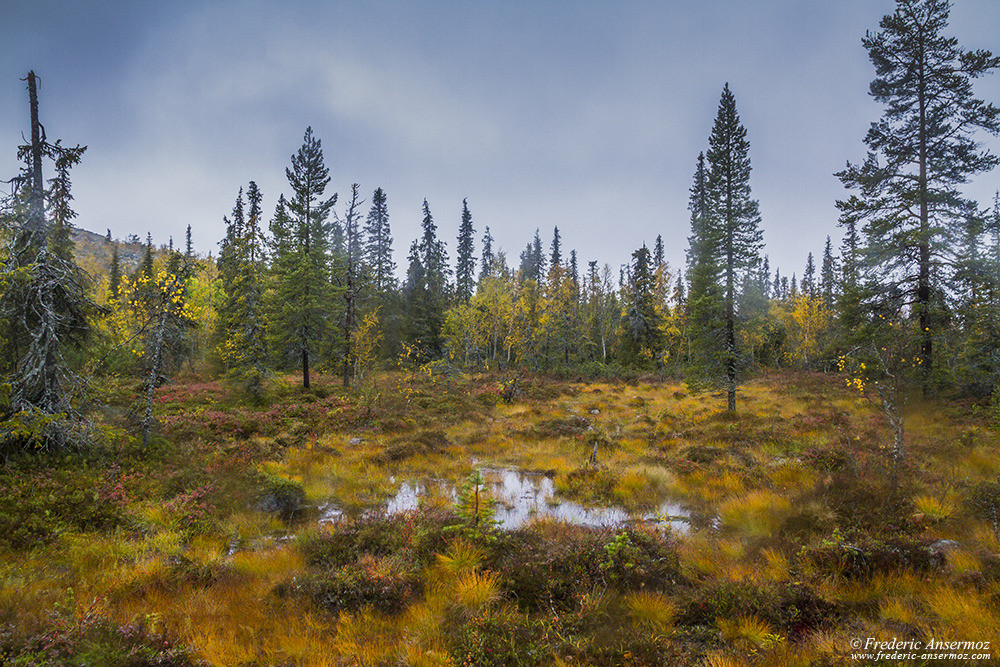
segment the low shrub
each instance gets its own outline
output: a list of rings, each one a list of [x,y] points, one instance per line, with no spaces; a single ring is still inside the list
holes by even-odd
[[[842,542],[834,544],[825,541],[818,545],[803,547],[799,555],[801,562],[819,574],[850,579],[867,579],[879,574],[897,574],[903,571],[926,573],[939,569],[943,564],[943,558],[940,553],[930,548],[928,541],[903,538],[894,538],[884,541],[869,537],[864,537],[852,543]]]
[[[539,438],[576,437],[590,429],[590,421],[582,416],[574,415],[564,418],[557,418],[544,420],[536,424],[526,431],[525,434],[535,438]]]
[[[108,531],[130,523],[126,490],[119,481],[119,475],[113,471],[106,473],[55,464],[40,470],[24,470],[13,468],[0,472],[0,543],[16,549],[26,548],[49,540],[65,530],[88,531]]]
[[[300,515],[305,496],[305,491],[300,483],[265,472],[259,474],[258,493],[254,508],[264,512],[276,514],[286,521]]]
[[[354,563],[338,568],[315,572],[296,578],[293,583],[285,582],[278,590],[279,594],[293,592],[307,595],[319,606],[331,612],[353,611],[370,606],[382,613],[390,614],[402,611],[419,596],[424,585],[418,566],[405,559],[403,554],[381,557],[365,554],[358,558]]]
[[[597,584],[612,585],[621,590],[637,590],[643,588],[662,591],[680,581],[678,561],[672,540],[665,533],[637,528],[627,528],[617,533],[610,530],[597,530],[557,523],[537,523],[524,528],[499,535],[485,563],[486,567],[500,575],[503,587],[520,608],[530,611],[553,608],[570,609],[579,596]]]
[[[967,495],[965,504],[972,515],[976,518],[987,523],[992,529],[995,535],[1000,536],[1000,482],[988,482],[984,481],[977,484],[971,488]]]
[[[165,633],[153,630],[142,623],[122,626],[100,616],[88,614],[79,619],[55,618],[52,627],[43,629],[32,635],[24,636],[12,627],[0,628],[0,664],[16,667],[81,667],[93,665],[104,665],[120,667],[207,667],[207,663],[196,658],[193,651]]]
[[[452,443],[442,429],[423,431],[412,437],[401,438],[387,446],[382,454],[382,459],[386,461],[398,461],[418,455],[440,453]]]
[[[826,600],[806,585],[791,582],[763,585],[744,580],[719,582],[693,592],[686,605],[676,619],[677,625],[713,625],[718,618],[731,619],[739,617],[757,618],[792,637],[799,636],[817,629],[833,625],[839,617],[840,611],[836,605]]]

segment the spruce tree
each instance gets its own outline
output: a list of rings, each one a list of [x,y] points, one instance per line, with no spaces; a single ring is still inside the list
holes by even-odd
[[[118,246],[115,244],[112,249],[112,256],[110,261],[109,272],[108,302],[119,299],[121,286],[122,272]]]
[[[89,279],[73,260],[71,189],[69,170],[78,163],[87,147],[67,147],[46,141],[39,117],[38,87],[35,72],[28,72],[27,81],[32,141],[18,149],[18,157],[26,162],[20,174],[12,179],[12,196],[0,205],[0,218],[10,222],[10,242],[0,258],[0,342],[4,349],[0,381],[5,388],[0,406],[1,434],[5,445],[54,449],[71,445],[80,433],[73,425],[73,418],[80,416],[73,397],[83,384],[73,361],[91,331],[90,322],[97,308],[88,295]],[[54,163],[56,176],[46,189],[41,166],[46,158]]]
[[[358,321],[358,304],[365,282],[362,261],[362,244],[359,226],[360,208],[364,203],[360,198],[360,185],[356,183],[352,185],[351,197],[342,226],[344,231],[343,311],[341,339],[343,343],[342,366],[341,374],[343,386],[349,387],[354,367],[354,336]]]
[[[803,293],[810,298],[816,298],[815,270],[815,263],[813,253],[809,251],[801,285]]]
[[[490,275],[494,257],[493,245],[494,239],[491,234],[489,226],[486,226],[482,240],[483,248],[481,262],[480,277],[480,281],[485,277]]]
[[[525,249],[520,256],[520,265],[519,269],[521,281],[530,280],[534,281],[539,285],[542,283],[546,269],[545,256],[544,258],[542,243],[538,229],[536,228],[533,241],[527,244]]]
[[[447,255],[444,243],[437,238],[437,229],[426,199],[423,204],[422,236],[411,244],[407,277],[404,287],[405,329],[407,340],[417,348],[422,358],[439,358],[443,351],[442,327],[448,304],[448,275]]]
[[[320,140],[313,136],[312,129],[307,127],[301,148],[291,158],[291,167],[285,169],[292,192],[290,200],[281,195],[271,226],[273,241],[272,275],[275,281],[271,311],[272,339],[280,354],[295,359],[301,364],[303,389],[310,388],[310,364],[328,347],[332,315],[338,308],[337,294],[331,281],[331,240],[332,226],[328,221],[329,211],[336,202],[337,194],[327,198],[323,196],[330,180],[329,171],[325,164]]]
[[[888,295],[903,294],[914,303],[912,311],[918,322],[922,384],[926,393],[934,382],[935,359],[934,343],[943,322],[940,308],[946,275],[953,258],[953,238],[968,205],[958,188],[972,176],[993,169],[998,160],[972,138],[979,129],[995,134],[1000,132],[1000,109],[973,96],[972,81],[1000,66],[1000,59],[985,50],[967,51],[959,47],[956,39],[943,34],[948,24],[950,0],[897,0],[895,12],[882,18],[877,34],[867,34],[862,41],[877,72],[869,94],[886,108],[880,121],[872,124],[864,140],[869,152],[863,165],[849,165],[837,174],[846,188],[856,191],[848,200],[837,202],[845,220],[863,224],[866,243],[864,261],[880,279],[866,291],[873,306]]]
[[[820,292],[828,308],[833,308],[837,291],[837,282],[836,275],[837,269],[835,260],[832,249],[832,242],[830,236],[827,235],[822,260],[820,276]]]
[[[622,345],[625,361],[634,364],[642,364],[644,359],[654,358],[662,349],[662,336],[660,328],[660,316],[654,304],[654,272],[652,256],[644,243],[641,248],[632,253],[632,262],[630,267],[625,310],[622,319],[623,336]]]
[[[757,274],[763,244],[758,203],[750,197],[750,176],[749,143],[737,112],[734,96],[725,84],[705,158],[708,172],[696,177],[696,187],[693,192],[692,215],[698,209],[707,209],[692,220],[692,253],[698,257],[700,269],[696,329],[699,336],[696,345],[702,348],[702,355],[709,364],[697,369],[703,376],[724,378],[729,411],[735,411],[738,377],[746,359],[737,335],[740,316],[737,306],[737,291],[743,288],[748,277]],[[718,340],[719,332],[715,327],[721,317],[722,341]],[[721,357],[712,352],[707,349],[719,349]],[[692,301],[697,294],[692,282]],[[698,179],[703,179],[705,185],[698,187]]]
[[[474,231],[471,213],[468,208],[467,199],[463,199],[463,208],[457,243],[457,253],[455,283],[455,296],[461,302],[468,302],[472,295],[475,285],[475,275],[476,259],[473,254],[474,250]]]
[[[724,349],[724,303],[719,285],[718,230],[711,222],[708,199],[707,172],[704,154],[699,154],[692,187],[689,192],[689,209],[691,216],[691,232],[687,254],[687,277],[689,285],[686,308],[690,344],[685,372],[688,383],[696,389],[717,384],[720,366],[725,362],[720,352]]]
[[[243,213],[243,192],[241,188],[233,216],[235,222],[229,223],[219,258],[220,275],[224,298],[219,314],[219,344],[229,377],[238,383],[252,399],[259,400],[263,390],[263,382],[267,374],[267,331],[264,300],[265,276],[265,241],[262,228],[261,194],[255,182],[250,181],[246,195],[247,211]],[[190,265],[192,252],[189,227],[184,265]]]
[[[367,217],[364,231],[367,242],[365,249],[364,258],[371,274],[371,289],[377,295],[384,295],[395,287],[395,274],[396,266],[392,259],[392,240],[386,194],[380,186],[373,192],[372,205]]]
[[[561,239],[558,227],[554,227],[553,239],[550,248],[550,257],[549,262],[550,272],[553,267],[561,265]]]

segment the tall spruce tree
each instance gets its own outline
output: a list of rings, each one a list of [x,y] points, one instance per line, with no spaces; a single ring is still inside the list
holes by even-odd
[[[693,219],[692,252],[697,242],[701,266],[707,273],[699,278],[707,283],[714,282],[721,291],[723,335],[720,366],[700,369],[724,378],[728,409],[735,412],[738,378],[745,359],[737,334],[740,314],[737,309],[737,296],[747,277],[758,271],[763,244],[758,203],[750,197],[750,174],[749,145],[736,108],[735,99],[727,84],[724,88],[706,154],[707,172],[704,177],[704,199],[707,210],[698,222],[698,230]],[[713,303],[704,302],[700,307],[698,329],[701,338],[696,345],[718,345],[717,334],[709,329],[719,314],[709,315],[703,308],[716,307],[718,299]],[[699,293],[714,296],[714,289],[709,285],[699,285]],[[710,275],[714,264],[716,275]]]
[[[297,360],[301,365],[303,389],[310,388],[310,364],[327,345],[331,321],[339,306],[336,291],[331,281],[331,238],[332,226],[328,221],[329,213],[338,196],[323,197],[330,180],[329,171],[324,162],[321,143],[307,127],[301,148],[291,158],[291,166],[285,170],[292,193],[290,200],[281,195],[271,226],[273,249],[272,272],[274,287],[271,311],[272,339],[279,352]]]
[[[626,309],[622,317],[623,338],[622,345],[625,361],[634,364],[642,364],[644,360],[652,358],[662,350],[662,336],[660,326],[660,316],[655,306],[654,289],[654,269],[653,260],[647,247],[644,243],[641,248],[633,252],[626,295]]]
[[[475,277],[476,259],[474,255],[474,231],[471,213],[468,208],[467,199],[463,199],[461,220],[457,242],[457,252],[455,282],[455,293],[456,299],[462,302],[468,302],[472,295],[475,285]]]
[[[972,81],[1000,66],[1000,59],[985,50],[967,51],[959,47],[956,39],[942,34],[948,24],[950,0],[897,0],[895,12],[882,18],[877,34],[867,34],[862,41],[877,72],[869,94],[886,108],[880,121],[872,124],[865,138],[869,153],[863,165],[850,164],[837,174],[846,188],[857,191],[848,200],[837,202],[844,219],[854,224],[863,223],[866,242],[863,258],[878,283],[869,286],[868,297],[874,307],[885,296],[901,293],[913,302],[912,312],[918,321],[922,382],[925,393],[933,386],[935,367],[934,344],[944,319],[936,304],[941,304],[946,274],[953,260],[953,236],[968,205],[958,187],[972,176],[994,168],[998,160],[973,139],[976,130],[1000,133],[1000,109],[973,96]]]
[[[407,340],[418,349],[421,358],[439,358],[443,351],[442,327],[448,303],[448,282],[449,272],[444,242],[437,239],[437,229],[426,199],[423,204],[422,236],[411,244],[407,277],[404,285],[405,331]]]
[[[520,255],[520,263],[519,270],[521,280],[534,280],[539,286],[544,278],[546,270],[546,263],[539,231],[536,227],[533,241],[527,244],[525,249]]]
[[[708,175],[704,153],[698,155],[692,186],[689,192],[689,204],[691,232],[687,254],[687,278],[689,286],[686,307],[689,341],[685,373],[688,384],[697,389],[718,384],[719,369],[724,363],[723,357],[725,326],[723,317],[724,309],[723,295],[719,285],[720,266],[717,250],[719,243],[718,228],[711,223],[708,196]]]
[[[259,401],[263,390],[263,382],[267,374],[267,331],[264,300],[265,274],[265,240],[262,228],[261,194],[256,182],[250,181],[246,193],[247,212],[243,209],[243,191],[241,187],[220,253],[218,263],[224,298],[219,310],[219,346],[229,377],[238,383],[251,398]],[[184,265],[191,265],[192,252],[189,229]]]
[[[384,295],[395,287],[395,274],[396,266],[392,259],[392,240],[386,194],[380,186],[373,192],[372,205],[367,217],[364,232],[367,240],[364,256],[365,262],[369,269],[371,276],[371,289],[377,295]]]
[[[110,261],[109,272],[108,301],[119,300],[122,277],[123,277],[118,247],[117,242],[112,249],[112,256]]]

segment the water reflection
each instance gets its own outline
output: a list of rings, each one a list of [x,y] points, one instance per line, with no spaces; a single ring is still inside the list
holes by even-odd
[[[537,518],[548,517],[587,527],[609,527],[638,522],[655,523],[678,532],[688,532],[691,523],[690,513],[677,504],[666,502],[659,506],[656,512],[634,515],[619,507],[588,507],[558,498],[553,480],[543,474],[526,472],[514,469],[484,467],[479,469],[489,498],[494,504],[494,517],[499,528],[515,529]],[[444,480],[429,480],[422,482],[402,482],[396,494],[389,498],[384,507],[387,515],[416,510],[422,498],[431,493],[457,500],[457,491],[454,485]],[[342,516],[341,510],[330,503],[321,509],[321,522],[335,521]]]

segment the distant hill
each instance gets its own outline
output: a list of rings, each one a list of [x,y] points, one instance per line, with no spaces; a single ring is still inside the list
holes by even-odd
[[[129,273],[135,270],[140,264],[144,251],[144,243],[128,243],[118,240],[108,241],[105,235],[97,234],[81,228],[74,228],[75,256],[77,263],[95,278],[99,278],[108,274],[110,265],[113,247],[117,244],[119,251],[119,259],[124,273]]]

